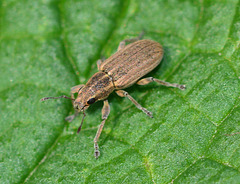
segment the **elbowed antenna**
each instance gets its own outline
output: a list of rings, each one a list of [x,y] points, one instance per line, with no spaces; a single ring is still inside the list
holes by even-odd
[[[76,99],[74,99],[64,95],[57,97],[45,97],[39,100],[42,101],[43,101],[51,99],[55,99],[64,98],[69,99],[73,101]],[[70,122],[80,113],[79,112],[75,113],[76,114],[70,116],[66,118],[65,119],[65,120]],[[81,130],[85,116],[86,116],[85,112],[83,110],[83,117],[80,125],[77,131],[78,134]]]
[[[76,99],[74,99],[64,95],[63,95],[59,97],[45,97],[41,99],[40,100],[40,101],[44,101],[50,99],[55,99],[64,98],[69,99],[73,101]]]
[[[77,131],[78,134],[81,130],[84,119],[86,115],[84,111],[83,112],[83,117],[80,125]]]

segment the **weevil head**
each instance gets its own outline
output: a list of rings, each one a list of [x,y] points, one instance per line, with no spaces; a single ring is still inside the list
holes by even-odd
[[[74,101],[73,105],[76,110],[81,111],[86,111],[84,110],[88,109],[89,106],[97,101],[96,98],[89,96],[87,99],[85,95],[85,99],[83,96],[78,96],[78,98]]]
[[[100,100],[105,100],[114,89],[113,83],[111,77],[109,77],[106,73],[102,72],[97,72],[89,79],[85,86],[80,89],[77,97],[73,104],[75,109],[76,109],[79,111],[83,111],[87,109],[90,105]]]

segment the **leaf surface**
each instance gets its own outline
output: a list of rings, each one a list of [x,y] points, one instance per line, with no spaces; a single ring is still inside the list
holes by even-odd
[[[238,183],[240,179],[240,138],[240,79],[240,48],[240,0],[223,1],[213,0],[184,0],[156,1],[152,0],[136,1],[107,0],[103,1],[73,0],[69,1],[45,0],[40,1],[14,0],[1,0],[0,5],[0,123],[0,179],[1,183],[165,183]],[[163,45],[165,53],[163,61],[149,76],[175,83],[186,84],[187,89],[182,91],[153,84],[142,86],[135,85],[126,90],[142,105],[152,112],[155,118],[151,119],[137,109],[128,99],[121,98],[112,93],[109,98],[111,112],[99,141],[101,155],[97,161],[93,155],[93,139],[101,120],[102,101],[89,107],[81,133],[76,133],[82,117],[77,118],[70,124],[63,119],[73,113],[71,101],[64,99],[39,103],[41,97],[50,96],[69,95],[70,88],[79,84],[84,84],[97,70],[96,60],[104,56],[108,57],[115,52],[121,40],[137,36],[143,29],[145,33],[144,38],[155,40]]]

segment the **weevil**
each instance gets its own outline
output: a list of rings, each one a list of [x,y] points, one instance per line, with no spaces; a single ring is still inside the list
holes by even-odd
[[[96,159],[100,156],[100,153],[98,143],[99,138],[110,112],[110,108],[107,97],[114,91],[121,97],[127,97],[136,107],[144,112],[149,117],[153,118],[152,113],[142,106],[131,96],[126,91],[122,90],[129,87],[134,84],[143,85],[149,84],[151,82],[155,82],[168,87],[175,87],[183,90],[185,89],[185,85],[167,82],[151,77],[140,79],[158,66],[162,59],[164,52],[162,46],[158,42],[145,39],[140,41],[141,35],[132,39],[127,39],[120,42],[117,52],[105,60],[98,60],[97,62],[98,72],[91,77],[85,85],[78,85],[71,88],[71,98],[64,95],[59,97],[46,97],[41,99],[41,101],[49,99],[66,98],[71,99],[75,110],[75,114],[67,117],[66,120],[70,122],[81,112],[84,114],[80,125],[78,129],[78,133],[80,132],[83,122],[85,116],[85,112],[91,104],[101,100],[103,101],[102,116],[102,121],[98,128],[94,141],[94,155]],[[75,93],[78,93],[77,98],[73,98]],[[131,44],[126,45],[127,41]]]

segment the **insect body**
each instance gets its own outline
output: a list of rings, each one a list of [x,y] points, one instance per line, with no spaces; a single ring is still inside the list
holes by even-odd
[[[133,102],[136,106],[150,117],[152,118],[152,113],[140,105],[134,98],[129,95],[126,91],[122,90],[136,83],[140,85],[145,85],[149,83],[154,81],[162,85],[174,87],[181,89],[185,89],[185,85],[173,84],[150,77],[139,80],[142,77],[154,69],[161,62],[163,55],[163,49],[161,45],[157,42],[150,40],[139,40],[139,38],[133,38],[135,39],[130,39],[120,42],[117,52],[110,57],[104,61],[98,60],[97,64],[99,72],[95,73],[88,81],[85,85],[80,85],[76,86],[71,89],[71,99],[73,102],[74,109],[76,110],[75,114],[66,118],[66,120],[70,122],[82,111],[84,120],[85,114],[85,110],[92,104],[100,100],[104,101],[102,112],[102,121],[99,127],[96,135],[94,139],[94,154],[97,159],[100,154],[98,143],[97,143],[101,133],[106,120],[110,112],[110,107],[107,99],[109,95],[114,91],[121,97],[126,97]],[[70,98],[62,95],[61,97],[48,97],[41,99],[43,101],[48,99],[65,98]],[[77,99],[74,99],[74,93],[78,93]],[[83,119],[78,130],[78,132],[80,131],[82,126]],[[126,42],[134,42],[126,46],[125,45]]]

